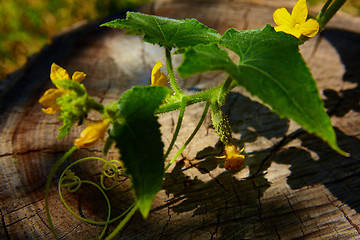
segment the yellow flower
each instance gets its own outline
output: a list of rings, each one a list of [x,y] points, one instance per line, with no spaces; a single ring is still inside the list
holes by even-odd
[[[154,66],[152,70],[151,77],[151,86],[162,86],[166,87],[167,83],[167,76],[163,73],[160,70],[160,69],[163,65],[161,61],[157,61],[157,62]]]
[[[92,123],[87,123],[88,126],[81,132],[80,137],[74,141],[74,145],[79,149],[79,148],[86,147],[91,145],[104,136],[105,133],[109,127],[110,123],[110,119],[104,119],[104,120]]]
[[[235,145],[231,144],[228,145],[226,145],[224,149],[225,155],[216,158],[225,158],[225,161],[224,166],[226,170],[233,169],[239,169],[242,165],[243,164],[245,159],[245,155],[240,154],[243,152],[244,148],[243,148],[239,151]]]
[[[65,89],[64,89],[58,86],[55,86],[58,88],[51,88],[47,90],[41,98],[40,97],[39,103],[48,108],[45,108],[41,109],[47,114],[54,114],[60,111],[60,107],[56,102],[57,98],[58,98],[64,95],[70,91]],[[60,80],[71,80],[66,70],[57,65],[58,64],[53,63],[51,67],[50,79],[53,81]],[[80,83],[81,81],[85,79],[86,76],[87,75],[81,72],[75,72],[72,77],[72,80]]]
[[[302,35],[309,37],[314,37],[318,33],[319,29],[319,25],[317,21],[313,19],[306,20],[308,16],[308,9],[306,4],[306,0],[299,0],[294,7],[291,14],[284,8],[280,8],[275,11],[273,15],[273,19],[278,26],[274,27],[275,31],[277,32],[281,31],[292,35],[298,38]]]

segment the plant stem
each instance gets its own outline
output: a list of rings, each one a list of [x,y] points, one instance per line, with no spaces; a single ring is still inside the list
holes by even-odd
[[[209,101],[207,101],[202,115],[196,127],[190,136],[184,144],[177,153],[168,164],[165,168],[164,171],[165,171],[173,164],[183,151],[188,145],[192,140],[198,131],[202,124],[205,119],[206,116],[210,105]]]
[[[210,100],[213,96],[217,94],[216,92],[220,91],[222,85],[219,85],[219,86],[197,93],[193,95],[187,95],[187,106],[200,102],[206,101]],[[181,106],[181,102],[183,102],[179,99],[180,100],[175,101],[162,105],[158,108],[155,113],[158,114],[169,112],[179,109]]]
[[[45,206],[48,223],[49,223],[51,231],[55,239],[58,239],[58,237],[55,231],[55,230],[51,217],[49,207],[49,196],[50,186],[52,179],[54,176],[56,172],[65,161],[77,148],[76,146],[73,146],[70,150],[63,155],[55,164],[53,168],[51,170],[46,182],[45,189]]]
[[[178,135],[181,127],[182,122],[184,115],[185,110],[187,103],[187,97],[183,96],[182,99],[181,108],[180,108],[178,120],[176,128],[171,142],[166,153],[165,154],[164,159],[166,159],[172,149]]]
[[[329,4],[330,1],[328,0],[319,14],[317,18],[317,19],[319,23],[319,31],[321,31],[330,20],[342,6],[346,1],[347,0],[335,0],[333,4],[330,7]],[[325,9],[325,12],[322,11]]]
[[[101,104],[97,102],[92,98],[89,98],[88,103],[90,108],[95,110],[103,114],[104,112],[104,106]]]
[[[319,13],[316,18],[318,22],[320,20],[326,11],[333,0],[327,0],[327,1],[324,5]]]
[[[169,80],[170,78],[170,83],[172,87],[175,92],[175,94],[183,95],[183,93],[178,84],[175,76],[172,63],[171,54],[170,48],[166,47],[165,48],[166,60],[166,64],[168,72]]]
[[[110,240],[115,237],[117,233],[121,230],[134,214],[138,208],[138,207],[137,203],[131,210],[120,223],[114,230],[114,231],[109,234],[105,239],[106,240]]]
[[[232,85],[233,80],[232,79],[230,76],[228,76],[223,84],[217,100],[221,106],[225,104],[226,99],[227,95],[232,88],[233,88]]]

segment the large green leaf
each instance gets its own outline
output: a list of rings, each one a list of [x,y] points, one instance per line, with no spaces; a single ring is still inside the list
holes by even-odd
[[[238,85],[245,87],[250,93],[258,97],[282,117],[287,117],[297,122],[310,133],[314,133],[320,137],[325,141],[335,150],[342,154],[346,154],[337,146],[335,133],[331,125],[330,120],[324,109],[324,104],[320,98],[316,84],[308,68],[299,51],[299,40],[291,35],[274,31],[273,27],[269,25],[262,29],[258,29],[243,31],[238,31],[234,29],[229,29],[220,40],[219,44],[233,51],[239,56],[240,60],[238,64],[231,61],[226,51],[214,44],[203,46],[196,46],[187,50],[185,53],[183,62],[178,69],[180,74],[185,77],[204,71],[221,70],[228,72]]]
[[[186,49],[184,55],[184,59],[178,69],[179,74],[183,77],[187,77],[194,74],[208,71],[219,70],[225,71],[231,73],[237,74],[238,70],[237,66],[230,58],[227,51],[221,48],[219,48],[217,44],[213,43],[208,45],[200,45],[190,48]]]
[[[133,12],[127,12],[126,19],[119,19],[100,25],[105,26],[122,29],[126,29],[137,34],[143,34],[144,36],[143,40],[153,44],[158,44],[161,46],[166,46],[170,48],[177,47],[181,48],[190,46],[194,46],[198,44],[207,44],[218,41],[221,36],[213,29],[209,28],[195,19],[178,20]]]
[[[158,106],[162,104],[165,97],[172,92],[170,89],[163,87],[134,87],[122,95],[119,101],[117,110],[118,120],[113,123],[113,127],[110,131],[110,136],[116,143],[116,147],[120,148],[121,159],[124,163],[126,169],[126,173],[131,176],[132,186],[135,193],[136,201],[143,216],[147,218],[154,197],[161,188],[163,180],[164,167],[163,144],[161,140],[160,126],[154,113]]]

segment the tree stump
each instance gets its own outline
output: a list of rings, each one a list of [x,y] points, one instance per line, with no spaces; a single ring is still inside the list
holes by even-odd
[[[238,171],[225,171],[221,159],[214,158],[221,153],[218,139],[208,117],[193,141],[165,176],[163,189],[156,197],[148,219],[144,219],[137,213],[119,234],[119,239],[317,239],[356,239],[360,237],[360,78],[360,19],[342,14],[338,14],[323,33],[301,46],[301,51],[313,73],[337,134],[339,146],[352,155],[347,158],[339,155],[318,138],[305,132],[296,123],[280,118],[239,87],[230,94],[224,109],[230,120],[235,141],[239,146],[245,146],[246,159],[244,168]],[[42,113],[38,100],[44,91],[52,86],[49,77],[50,65],[55,62],[70,72],[81,71],[87,73],[85,84],[90,94],[103,103],[117,100],[122,93],[134,85],[148,85],[150,81],[150,72],[156,60],[165,60],[163,50],[155,46],[142,42],[139,36],[125,35],[123,31],[98,27],[99,22],[72,29],[56,37],[51,45],[47,46],[24,67],[0,84],[0,132],[0,204],[1,222],[0,239],[48,239],[52,238],[44,206],[44,187],[47,176],[57,159],[72,146],[82,127],[74,128],[70,135],[60,140],[56,139],[61,123],[53,116]],[[222,33],[229,27],[239,29],[262,28],[268,23],[273,24],[272,14],[277,7],[292,7],[295,1],[203,0],[190,1],[176,0],[158,0],[144,7],[139,11],[178,19],[195,18]],[[85,223],[73,217],[61,203],[57,191],[60,170],[52,183],[50,198],[51,215],[58,235],[63,239],[85,239],[99,237],[102,227]],[[107,209],[103,197],[95,188],[85,187],[75,194],[63,194],[66,201],[75,212],[86,218],[102,221],[106,219]],[[123,180],[109,195],[114,215],[119,214],[132,204],[133,199],[128,180]],[[222,81],[226,75],[218,73],[208,73],[180,80],[182,86],[190,91],[214,86]],[[180,147],[194,128],[202,112],[202,104],[190,106],[185,113],[184,126],[181,131],[175,149]],[[97,180],[101,171],[101,164],[94,160],[78,165],[74,171],[79,177]],[[160,116],[164,141],[168,144],[177,120],[177,112]],[[70,157],[67,163],[86,156],[102,156],[102,142],[94,146],[80,150]],[[118,157],[116,152],[111,152],[105,159],[114,159]],[[107,234],[116,227],[112,224]],[[96,120],[96,114],[89,117]],[[176,57],[175,62],[182,61]]]

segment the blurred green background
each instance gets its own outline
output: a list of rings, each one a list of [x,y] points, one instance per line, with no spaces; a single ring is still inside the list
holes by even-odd
[[[0,81],[4,79],[6,75],[14,71],[25,64],[28,57],[40,50],[43,45],[50,42],[53,36],[63,29],[70,26],[79,21],[97,19],[105,17],[122,9],[128,9],[133,7],[151,1],[149,0],[0,0]]]
[[[0,82],[9,74],[26,63],[27,57],[40,50],[43,45],[50,42],[52,37],[61,30],[83,20],[89,20],[102,18],[120,10],[133,7],[152,0],[0,0]],[[360,0],[348,0],[343,8],[343,10],[353,15],[360,15]],[[324,0],[307,0],[312,6],[324,2]]]

